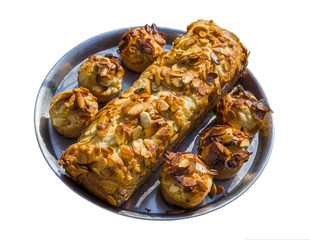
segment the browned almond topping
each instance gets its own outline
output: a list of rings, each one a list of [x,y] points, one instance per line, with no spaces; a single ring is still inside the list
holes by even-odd
[[[219,48],[212,48],[213,51],[217,53],[220,53],[221,51],[221,49]]]
[[[161,75],[164,76],[165,76],[170,72],[170,68],[165,66],[164,66],[161,71]]]
[[[184,177],[181,183],[182,185],[188,187],[195,186],[197,184],[195,179],[190,177]]]
[[[205,31],[201,31],[198,33],[199,37],[204,38],[208,35],[207,34]]]
[[[134,154],[130,147],[126,145],[121,145],[120,148],[122,154],[125,159],[129,159],[128,160],[133,158],[134,156]]]
[[[148,112],[141,112],[140,117],[141,124],[144,129],[146,129],[150,127],[151,125],[151,120],[150,116]]]
[[[225,70],[228,72],[231,71],[231,61],[229,60],[225,60],[227,61],[224,61]]]
[[[141,126],[137,126],[134,130],[132,135],[133,137],[133,139],[135,139],[139,138],[143,130]]]
[[[218,57],[213,53],[211,53],[211,58],[214,63],[218,65],[220,64]]]
[[[79,92],[77,92],[76,95],[76,99],[77,105],[80,107],[78,108],[84,109],[85,105],[85,102],[81,93]]]
[[[198,185],[199,186],[206,191],[208,190],[208,186],[205,181],[201,180],[202,179],[197,179],[196,181]]]
[[[155,36],[154,37],[156,41],[156,42],[162,45],[165,45],[166,43],[166,42],[161,35],[162,34],[157,33],[153,35]]]
[[[187,40],[186,39],[185,45],[188,46],[192,45],[198,38],[198,36],[197,35],[193,35],[192,37]]]
[[[199,94],[203,96],[205,96],[206,95],[208,91],[207,87],[203,84],[199,85],[197,89]]]
[[[145,88],[148,94],[151,94],[152,93],[151,88],[151,81],[148,79],[146,79],[146,83]]]
[[[211,187],[211,189],[208,195],[211,199],[217,194],[217,189],[215,184],[213,183]]]
[[[217,190],[217,194],[223,193],[225,190],[223,186],[221,185],[216,185]]]
[[[143,106],[140,102],[134,101],[132,102],[131,102],[125,106],[124,111],[125,114],[132,115],[132,116],[140,114],[143,110]]]
[[[193,32],[197,34],[198,33],[201,31],[206,31],[207,29],[203,26],[198,26],[194,28],[193,31]]]
[[[246,100],[245,102],[248,107],[251,108],[253,104],[253,102],[249,100]]]
[[[142,154],[141,153],[141,151],[142,147],[140,142],[136,140],[134,140],[132,144],[133,150],[134,153],[138,155]]]
[[[266,102],[262,99],[258,101],[255,106],[256,106],[257,109],[268,112],[270,111],[270,109]]]
[[[156,151],[158,147],[158,144],[157,144],[153,141],[149,139],[144,139],[144,143],[146,147],[150,152],[151,155],[153,155]]]
[[[105,65],[109,64],[109,60],[105,59],[106,58],[101,58],[99,61],[99,62],[101,65]]]
[[[196,170],[196,159],[192,158],[194,159],[191,159],[191,163],[188,168],[188,170],[189,172],[187,173],[191,174],[195,172]]]
[[[244,139],[240,144],[239,146],[243,148],[248,147],[249,147],[250,143],[249,139]]]
[[[192,162],[188,159],[186,158],[181,161],[180,162],[178,165],[179,167],[184,168],[188,167],[191,163]]]
[[[171,162],[171,161],[175,156],[176,154],[172,152],[165,150],[165,153],[164,151],[163,157],[166,163],[170,165],[172,165]]]
[[[235,119],[236,119],[236,115],[233,111],[228,111],[230,112],[227,112],[226,118],[228,122],[229,120],[229,122]]]
[[[215,83],[214,82],[214,78],[215,79],[219,76],[215,73],[208,73],[206,77],[206,81],[211,84]]]
[[[60,96],[60,100],[65,99],[67,99],[71,97],[73,93],[71,92],[63,92]]]
[[[115,137],[118,144],[120,145],[124,143],[128,140],[129,136],[128,133],[127,133],[122,125],[118,125],[115,129]]]
[[[182,156],[182,153],[178,153],[176,154],[175,155],[172,159],[171,158],[170,165],[174,165],[178,163]]]
[[[245,99],[242,98],[238,98],[235,102],[236,107],[240,107],[245,103]]]

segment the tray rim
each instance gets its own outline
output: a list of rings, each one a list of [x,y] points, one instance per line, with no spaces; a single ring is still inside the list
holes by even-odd
[[[35,102],[34,113],[34,128],[37,141],[41,152],[46,162],[60,180],[69,188],[74,192],[85,199],[101,208],[120,215],[145,220],[177,220],[200,216],[214,211],[225,206],[235,200],[248,190],[253,185],[263,172],[268,162],[272,152],[275,136],[275,130],[273,116],[268,113],[271,131],[270,136],[270,142],[266,156],[260,168],[256,171],[256,175],[238,192],[226,201],[206,211],[200,211],[203,207],[197,210],[198,211],[188,215],[172,215],[153,213],[142,213],[129,210],[119,209],[109,205],[99,200],[96,197],[92,196],[83,190],[82,192],[78,191],[68,184],[68,179],[63,178],[60,173],[52,164],[53,161],[57,160],[56,155],[53,149],[49,150],[44,145],[41,139],[40,127],[40,117],[43,117],[39,113],[40,105],[44,86],[51,82],[49,82],[49,78],[58,67],[61,66],[65,59],[67,59],[75,55],[79,49],[86,46],[96,39],[103,39],[112,35],[124,32],[128,29],[136,28],[137,26],[115,29],[99,34],[87,39],[74,47],[66,53],[58,60],[47,74],[39,89]],[[258,81],[251,71],[247,67],[247,71],[266,101],[268,104],[268,100],[263,89]],[[186,31],[164,27],[158,27],[159,31],[170,32],[177,34],[182,34]],[[59,85],[58,83],[55,90],[56,91]],[[47,150],[50,155],[49,157],[46,152]],[[70,72],[77,65],[74,65]],[[50,159],[51,156],[55,159]],[[97,202],[93,200],[97,199]],[[186,212],[190,214],[190,211]],[[111,46],[116,46],[115,44]],[[61,83],[63,79],[59,82]]]

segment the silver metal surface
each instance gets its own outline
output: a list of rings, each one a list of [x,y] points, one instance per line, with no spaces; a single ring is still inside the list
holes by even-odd
[[[117,45],[121,36],[128,28],[124,28],[104,33],[91,38],[80,44],[63,56],[50,71],[43,82],[38,94],[35,106],[34,119],[35,130],[39,146],[48,164],[55,173],[70,189],[91,202],[103,208],[122,215],[143,219],[162,220],[171,220],[180,219],[197,216],[213,211],[224,206],[237,198],[247,190],[258,178],[266,165],[271,153],[274,139],[274,129],[272,117],[269,113],[265,120],[262,129],[256,136],[249,147],[249,151],[253,152],[248,162],[246,162],[235,178],[228,180],[214,182],[224,186],[225,192],[219,195],[215,196],[212,200],[208,197],[198,206],[193,209],[174,215],[170,215],[166,214],[166,210],[178,209],[177,208],[167,204],[163,199],[160,192],[158,177],[160,172],[160,168],[156,171],[148,181],[137,190],[121,208],[116,208],[109,205],[90,194],[66,176],[61,166],[57,161],[62,153],[68,146],[76,141],[62,136],[55,132],[49,118],[49,107],[52,97],[58,93],[71,88],[78,87],[77,78],[77,72],[81,64],[89,55],[97,53],[102,54],[111,53],[116,55]],[[198,139],[202,131],[206,128],[214,124],[214,115],[212,113],[189,135],[179,148],[178,151],[191,151],[197,154]],[[248,70],[244,77],[240,82],[246,90],[250,90],[258,98],[262,98],[267,99],[262,89],[252,73]],[[159,28],[159,30],[164,32],[166,37],[167,42],[166,49],[170,49],[173,41],[177,36],[183,33],[183,31],[165,28]],[[138,79],[139,75],[131,72],[124,68],[126,72],[123,85],[123,90],[131,86],[134,81]]]

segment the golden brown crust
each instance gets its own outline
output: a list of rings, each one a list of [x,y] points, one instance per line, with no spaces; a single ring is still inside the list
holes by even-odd
[[[197,155],[187,152],[182,152],[174,153],[166,151],[163,156],[166,163],[164,165],[160,177],[161,187],[161,191],[163,196],[168,203],[179,206],[183,208],[191,208],[196,206],[201,203],[211,190],[212,185],[213,183],[212,178],[216,173],[209,170],[204,164],[198,157]]]
[[[140,73],[144,71],[149,65],[153,63],[156,58],[164,51],[163,46],[167,43],[164,39],[164,35],[162,32],[158,31],[156,25],[152,24],[150,27],[147,23],[144,27],[139,27],[132,30],[128,29],[125,34],[121,38],[121,40],[118,46],[119,46],[118,52],[121,56],[122,62],[129,70]]]
[[[236,128],[240,130],[248,132],[254,135],[257,131],[258,132],[266,114],[268,112],[272,113],[272,111],[265,101],[266,100],[261,99],[258,101],[254,95],[249,91],[244,90],[242,86],[239,85],[233,89],[233,91],[224,96],[221,100],[217,105],[217,115],[219,123],[223,123],[227,122],[232,125]]]
[[[124,71],[122,67],[118,62],[116,57],[111,54],[105,54],[104,56],[98,55],[90,55],[86,61],[82,64],[78,72],[78,81],[79,85],[83,87],[88,88],[93,95],[97,97],[99,102],[106,102],[112,99],[115,95],[119,93],[122,87],[122,83],[124,74]]]
[[[92,95],[87,88],[79,87],[81,88],[77,88],[65,91],[54,96],[51,102],[49,112],[52,123],[57,132],[67,137],[74,138],[80,136],[84,122],[88,120],[94,116],[98,112],[98,107],[97,98]]]
[[[234,84],[246,69],[248,53],[235,35],[217,26],[211,21],[200,20],[190,26],[187,33],[176,40],[171,50],[160,55],[153,64],[146,69],[132,87],[122,92],[119,96],[108,103],[98,113],[83,132],[78,143],[71,145],[61,157],[61,161],[67,173],[71,177],[97,196],[116,206],[121,206],[130,196],[159,166],[163,160],[162,156],[165,150],[174,151],[192,129],[194,129],[197,125],[214,106],[222,95],[230,90]],[[102,158],[104,152],[110,151],[110,155],[104,155],[106,164],[100,164],[101,168],[95,167],[98,161],[91,157],[94,147],[99,147],[98,153]],[[108,193],[104,186],[100,184],[101,180],[110,180],[116,187]],[[213,46],[225,50],[224,56],[212,50]],[[196,27],[199,27],[210,34],[205,36],[197,31]],[[230,61],[231,67],[227,72],[224,66],[226,61]],[[199,37],[188,46],[188,39],[192,39],[194,35]],[[219,63],[212,60],[211,54],[218,56]],[[200,37],[205,40],[201,44]],[[80,158],[87,159],[87,161],[81,161]],[[88,186],[93,182],[92,186]]]
[[[205,130],[199,139],[199,145],[198,152],[205,164],[212,169],[217,170],[218,175],[213,178],[217,179],[227,179],[235,176],[242,166],[249,158],[251,153],[245,149],[250,145],[250,140],[249,136],[228,124],[220,125],[218,124],[214,126]]]

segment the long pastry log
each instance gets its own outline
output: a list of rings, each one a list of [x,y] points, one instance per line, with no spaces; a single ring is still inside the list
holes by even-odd
[[[159,166],[163,161],[163,150],[174,151],[184,139],[212,109],[219,100],[222,95],[228,92],[242,75],[246,68],[248,54],[247,50],[233,33],[219,27],[211,21],[199,20],[187,26],[187,32],[175,40],[171,50],[160,55],[155,62],[146,69],[132,87],[123,92],[100,110],[86,128],[80,137],[78,142],[70,146],[62,155],[60,161],[65,169],[68,176],[83,186],[98,197],[115,206],[121,206],[131,195]]]

